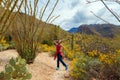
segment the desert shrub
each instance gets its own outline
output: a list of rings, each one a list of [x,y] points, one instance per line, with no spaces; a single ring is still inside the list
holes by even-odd
[[[64,57],[69,58],[67,59],[71,60],[77,56],[78,56],[80,52],[78,51],[80,51],[79,46],[75,44],[74,47],[74,49],[71,49],[71,45],[69,44],[65,44],[64,42],[63,47],[64,47],[63,51]]]
[[[75,58],[80,58],[78,57],[82,54],[79,52],[75,52],[74,50],[70,50],[70,52],[69,50],[66,57],[70,60],[73,60]]]
[[[116,64],[117,60],[117,54],[112,54],[108,53],[110,54],[100,54],[99,59],[102,63],[110,65],[115,64]]]
[[[98,58],[95,58],[82,53],[78,53],[80,54],[76,53],[78,54],[74,55],[74,57],[71,63],[71,65],[70,70],[71,68],[70,75],[74,78],[72,79],[81,80],[87,80],[91,78],[98,78],[100,74],[99,75],[101,68],[102,65],[100,64],[102,64]]]
[[[6,32],[5,39],[8,43],[12,41],[12,37],[8,34]]]
[[[6,49],[15,49],[15,43],[12,41],[9,42],[9,47]]]
[[[50,4],[50,1],[46,1],[44,5],[41,5],[41,7],[38,7],[38,6],[40,2],[39,0],[28,0],[24,1],[24,6],[21,7],[23,7],[22,12],[18,13],[18,15],[16,15],[17,19],[16,17],[12,25],[9,30],[10,34],[10,35],[15,43],[15,47],[17,50],[17,51],[21,57],[25,59],[28,64],[33,63],[36,56],[37,56],[38,44],[42,42],[44,39],[43,40],[44,35],[43,34],[48,32],[44,31],[47,28],[49,28],[48,25],[50,26],[52,25],[46,23],[51,23],[51,19],[50,16],[51,18],[53,11],[54,13],[55,7],[56,7],[59,0],[53,1],[55,2],[49,11],[51,12],[47,14],[46,20],[43,21],[44,13],[45,15],[49,2]],[[42,9],[40,13],[40,15],[38,11],[40,9],[41,9]],[[38,15],[39,15],[39,19],[35,17]],[[32,4],[31,2],[35,3],[33,4],[35,5],[31,6]],[[21,9],[20,10],[21,12]]]
[[[43,52],[55,52],[55,46],[50,46],[46,44],[39,46],[41,47]]]
[[[119,80],[120,78],[120,70],[118,65],[109,65],[106,64],[102,65],[102,70],[101,68],[100,74],[98,78],[101,80]]]
[[[31,79],[32,75],[28,72],[28,70],[26,66],[26,61],[20,57],[19,57],[15,59],[11,58],[9,62],[10,63],[5,66],[5,71],[2,71],[0,74],[0,80],[27,80]]]
[[[89,77],[88,72],[89,68],[88,64],[90,59],[90,57],[86,56],[88,55],[82,54],[79,56],[79,59],[78,57],[73,59],[71,63],[71,68],[70,75],[76,79],[77,80],[87,80]]]
[[[88,72],[89,74],[89,78],[96,78],[97,79],[99,77],[102,64],[98,58],[93,58],[92,56],[92,58],[89,62],[88,64],[89,68]]]
[[[73,60],[74,56],[74,51],[72,50],[68,52],[66,56],[68,59]]]
[[[39,44],[38,47],[39,45],[38,50],[38,52],[49,52],[50,54],[50,56],[54,56],[56,51],[55,50],[55,46],[50,46],[46,44]]]
[[[93,52],[91,51],[96,50],[101,53],[107,53],[112,52],[113,54],[118,47],[117,46],[117,42],[120,40],[116,41],[116,43],[114,43],[115,39],[112,39],[100,37],[93,35],[80,34],[79,36],[75,36],[76,38],[80,38],[75,40],[76,44],[79,44],[80,50],[87,54],[89,52]]]
[[[17,50],[20,55],[23,59],[25,59],[27,64],[33,63],[36,56],[36,52],[34,48],[29,46],[26,46],[25,48],[25,44],[23,49],[23,47],[21,47],[17,48]]]
[[[115,54],[111,53],[106,54],[100,53],[96,58],[96,54],[95,52],[97,51],[91,52],[90,51],[89,55],[78,53],[80,54],[72,53],[71,55],[69,54],[70,55],[72,59],[70,69],[71,69],[70,73],[73,78],[73,79],[80,80],[87,80],[91,78],[94,78],[100,80],[119,80],[120,78],[120,50],[117,50]]]
[[[53,45],[53,41],[47,40],[43,40],[42,44],[46,44],[50,46]]]
[[[95,50],[88,52],[88,56],[93,57],[97,57],[101,54],[100,53],[98,50]]]
[[[3,36],[0,40],[0,51],[5,50],[10,46],[4,38]]]
[[[119,80],[120,78],[120,49],[119,51],[118,49],[116,54],[101,54],[99,58],[102,63],[102,67],[100,72],[99,79],[106,80],[106,79],[109,80]]]

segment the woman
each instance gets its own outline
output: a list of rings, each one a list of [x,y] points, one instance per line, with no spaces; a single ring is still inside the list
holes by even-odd
[[[64,48],[63,47],[61,44],[62,41],[61,40],[57,40],[55,43],[56,49],[56,53],[54,57],[54,61],[57,57],[57,66],[56,70],[59,70],[59,62],[61,62],[65,68],[66,71],[68,68],[68,66],[64,63],[63,58],[62,51],[60,51]]]

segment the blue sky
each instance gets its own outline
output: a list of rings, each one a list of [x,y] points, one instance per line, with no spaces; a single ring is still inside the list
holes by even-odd
[[[106,23],[101,20],[95,17],[90,11],[92,11],[97,15],[109,22],[115,24],[119,25],[119,22],[113,17],[111,13],[108,12],[108,11],[100,1],[93,3],[89,4],[85,4],[87,3],[86,0],[59,0],[59,2],[53,14],[55,16],[61,15],[59,16],[61,17],[59,17],[52,23],[58,25],[62,28],[66,30],[68,30],[74,27],[77,27],[83,24],[93,24]],[[105,1],[110,8],[111,9],[114,11],[119,15],[120,15],[120,4],[116,3],[111,0],[107,0],[109,1]],[[48,10],[47,10],[45,15],[44,18],[45,19],[53,5],[56,0],[51,0],[51,1],[48,7]],[[41,0],[41,1],[39,5],[44,5],[47,0]],[[93,0],[88,0],[91,1],[95,1]]]

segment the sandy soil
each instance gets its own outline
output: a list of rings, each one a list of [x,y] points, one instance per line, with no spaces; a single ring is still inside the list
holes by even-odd
[[[69,78],[65,78],[64,75],[68,74],[68,71],[65,71],[65,67],[64,69],[63,65],[60,65],[60,70],[55,71],[57,70],[55,70],[56,66],[56,61],[52,59],[54,58],[52,57],[51,56],[50,58],[49,53],[45,52],[47,53],[44,52],[42,53],[40,53],[36,58],[34,63],[26,66],[28,67],[28,68],[32,75],[32,79],[30,80],[70,80]],[[4,66],[8,63],[9,59],[12,57],[14,58],[18,56],[18,52],[17,54],[16,50],[8,50],[0,52],[0,71],[4,70]],[[68,64],[69,63],[65,58],[65,62]]]

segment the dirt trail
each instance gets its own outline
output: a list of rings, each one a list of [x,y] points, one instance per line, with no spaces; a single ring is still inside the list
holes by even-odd
[[[60,64],[60,70],[55,71],[57,70],[55,70],[56,66],[56,61],[53,60],[53,57],[51,57],[50,58],[49,53],[40,53],[36,58],[33,64],[27,65],[27,66],[29,70],[32,74],[32,79],[30,80],[70,80],[69,78],[65,78],[64,75],[67,73],[69,72],[64,70],[66,69],[64,68],[63,65]],[[14,57],[14,58],[18,56],[18,53],[14,50],[5,50],[7,51],[0,52],[0,71],[4,70],[5,63],[6,64],[7,64],[10,58],[13,57]],[[69,63],[67,62],[69,61],[65,60],[66,63]]]

